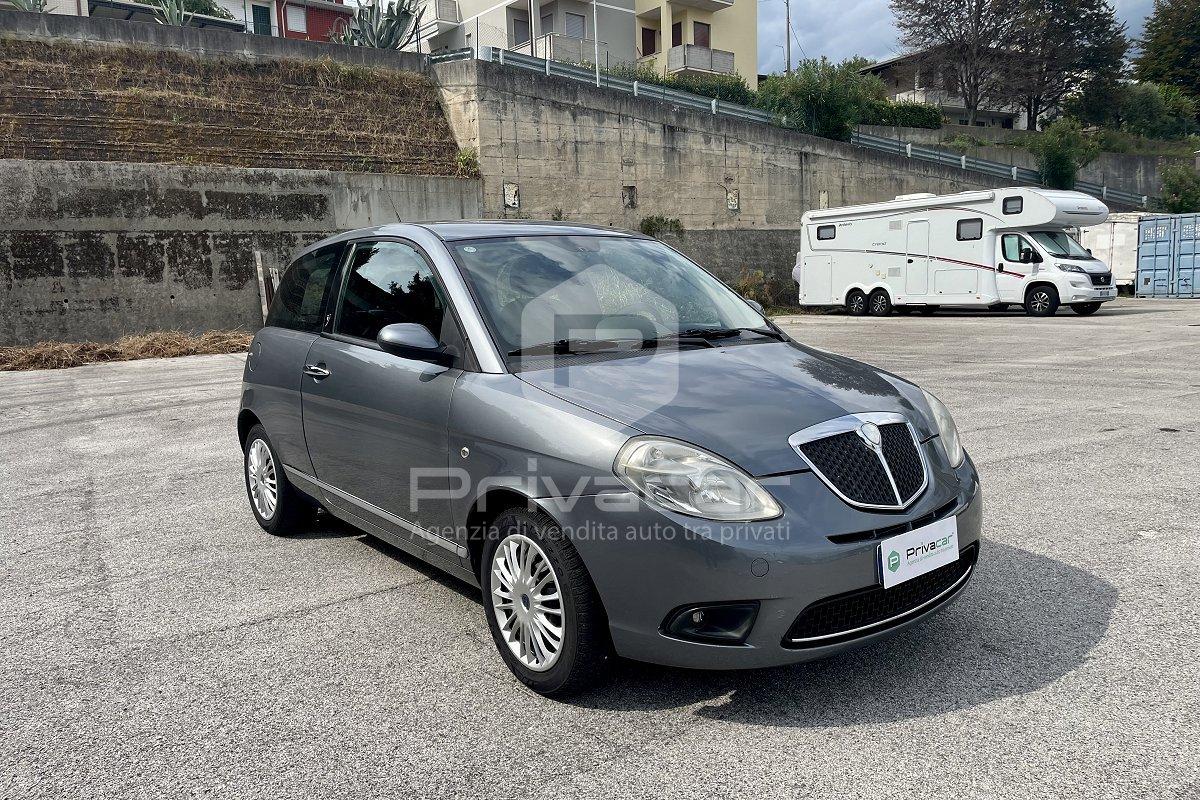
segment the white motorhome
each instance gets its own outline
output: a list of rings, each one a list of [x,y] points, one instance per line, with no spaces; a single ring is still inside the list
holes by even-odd
[[[980,306],[998,309],[1020,303],[1030,315],[1049,316],[1066,303],[1078,314],[1091,314],[1117,295],[1110,269],[1068,235],[1068,230],[1103,223],[1109,211],[1101,201],[1082,193],[1022,187],[968,192],[941,196],[930,194],[901,195],[893,201],[806,212],[802,218],[802,241],[793,275],[799,286],[799,302],[806,306],[845,305],[851,314],[886,315],[895,311],[931,313],[941,306]]]

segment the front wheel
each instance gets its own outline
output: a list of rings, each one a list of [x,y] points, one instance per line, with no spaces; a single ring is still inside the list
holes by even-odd
[[[1054,287],[1046,285],[1034,286],[1027,292],[1024,307],[1027,314],[1031,316],[1043,317],[1054,316],[1059,306],[1059,297],[1057,291]]]
[[[892,311],[893,306],[887,291],[883,289],[877,289],[871,293],[869,300],[869,313],[873,316],[888,316]]]
[[[1071,309],[1077,314],[1084,316],[1090,315],[1096,313],[1100,308],[1102,304],[1099,302],[1088,302],[1086,303],[1076,303],[1071,305]]]
[[[547,515],[519,508],[502,512],[493,525],[483,556],[481,581],[486,618],[499,653],[514,675],[533,690],[543,695],[567,695],[597,686],[605,677],[611,656],[606,617],[600,598],[581,559],[561,529]]]

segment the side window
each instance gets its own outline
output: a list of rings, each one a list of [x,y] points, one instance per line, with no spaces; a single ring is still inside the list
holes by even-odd
[[[266,322],[267,326],[280,327],[294,330],[318,333],[323,325],[321,317],[323,302],[339,260],[343,247],[339,244],[320,249],[301,257],[287,269],[274,296]]]
[[[452,317],[446,312],[446,302],[430,268],[420,253],[408,244],[393,241],[361,242],[355,247],[335,318],[334,333],[374,341],[381,327],[398,323],[416,323],[424,325],[441,341],[447,342],[443,325],[452,325]]]
[[[1020,251],[1023,239],[1019,236],[1014,234],[1007,234],[1002,237],[1002,251],[1004,260],[1011,262],[1018,263],[1020,258]]]
[[[824,225],[817,228],[817,239],[822,241],[835,239],[836,235],[836,225]]]
[[[957,221],[957,240],[962,241],[978,240],[982,238],[983,226],[983,222],[981,218],[970,218]]]
[[[1019,196],[1007,197],[1003,199],[1002,208],[1003,214],[1008,215],[1018,214],[1022,212],[1023,208],[1023,198]]]

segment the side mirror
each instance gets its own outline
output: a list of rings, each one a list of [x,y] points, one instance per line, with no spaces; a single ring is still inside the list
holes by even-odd
[[[762,304],[756,301],[747,298],[743,298],[754,310],[761,314],[765,316],[765,309]]]
[[[1089,256],[1093,255],[1091,248],[1086,248],[1086,251]]]
[[[452,355],[439,343],[426,326],[415,323],[398,323],[385,326],[378,332],[376,341],[382,350],[396,356],[446,365],[452,361]]]

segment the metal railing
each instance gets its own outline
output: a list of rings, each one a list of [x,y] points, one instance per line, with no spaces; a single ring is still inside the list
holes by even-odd
[[[895,139],[854,131],[851,140],[852,144],[898,155],[904,157],[945,165],[1008,179],[1021,184],[1044,185],[1040,171],[1014,165],[997,162]],[[1075,189],[1098,197],[1106,201],[1111,200],[1124,205],[1148,208],[1152,198],[1086,181],[1076,181]]]

